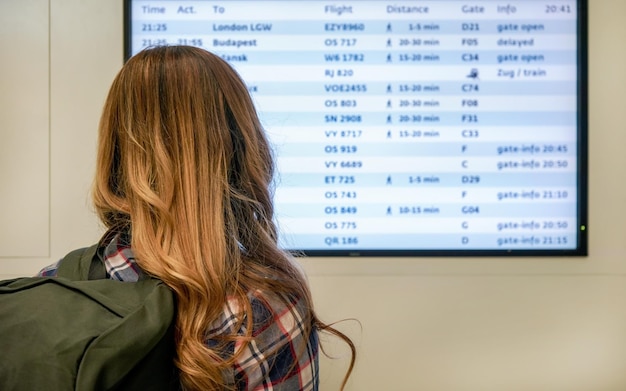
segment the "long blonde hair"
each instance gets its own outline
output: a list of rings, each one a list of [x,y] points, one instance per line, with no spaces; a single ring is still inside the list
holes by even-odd
[[[139,265],[146,272],[161,279],[175,292],[177,299],[177,363],[184,389],[205,390],[224,389],[222,370],[233,363],[208,347],[205,340],[208,325],[219,316],[228,297],[235,297],[252,320],[248,293],[254,289],[302,299],[308,311],[307,334],[314,328],[328,331],[347,341],[353,354],[343,386],[354,365],[354,345],[345,335],[319,321],[313,310],[310,292],[304,277],[287,254],[278,247],[270,184],[274,173],[272,153],[245,85],[235,71],[222,59],[202,49],[184,46],[164,46],[147,49],[129,59],[114,80],[105,103],[100,123],[96,173],[93,194],[94,203],[100,218],[109,230],[131,231],[131,244]]]

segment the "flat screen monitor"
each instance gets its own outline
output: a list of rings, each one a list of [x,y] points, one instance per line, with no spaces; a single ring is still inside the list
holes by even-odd
[[[229,0],[215,1],[125,0],[125,58],[154,45],[194,45],[218,54],[235,68],[247,84],[275,152],[277,165],[274,199],[281,246],[288,251],[314,256],[384,256],[587,255],[587,3],[581,0],[447,1],[409,1]]]

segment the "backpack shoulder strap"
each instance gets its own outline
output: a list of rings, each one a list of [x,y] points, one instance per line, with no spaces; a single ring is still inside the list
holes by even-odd
[[[58,277],[62,277],[71,280],[86,280],[90,279],[90,272],[92,268],[92,261],[96,254],[98,247],[98,243],[91,246],[75,250],[66,255],[59,263],[57,274]]]

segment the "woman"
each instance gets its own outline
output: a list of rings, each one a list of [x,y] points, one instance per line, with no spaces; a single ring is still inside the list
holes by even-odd
[[[318,386],[318,330],[327,331],[345,340],[352,351],[352,359],[343,386],[354,364],[354,345],[346,336],[319,321],[314,311],[310,293],[304,277],[289,255],[278,248],[270,189],[274,167],[270,148],[245,85],[235,71],[222,59],[202,49],[183,46],[164,46],[144,50],[130,59],[115,78],[106,101],[101,119],[93,199],[97,212],[108,230],[102,245],[110,259],[109,272],[110,278],[134,279],[144,273],[160,278],[174,291],[177,299],[177,362],[183,388],[191,390],[255,389],[292,390],[316,390]],[[121,254],[121,267],[115,267],[115,257]]]

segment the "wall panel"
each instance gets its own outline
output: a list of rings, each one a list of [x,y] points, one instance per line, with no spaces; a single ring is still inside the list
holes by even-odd
[[[45,257],[49,255],[49,75],[49,9],[47,0],[0,1],[0,49],[2,53],[0,63],[0,171],[0,259],[1,266],[10,258]]]

